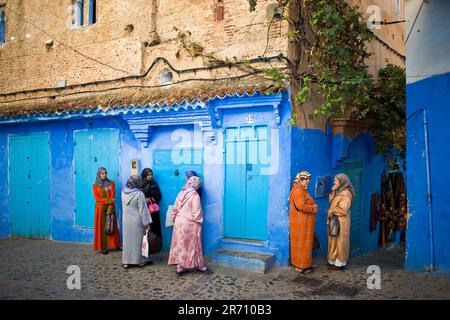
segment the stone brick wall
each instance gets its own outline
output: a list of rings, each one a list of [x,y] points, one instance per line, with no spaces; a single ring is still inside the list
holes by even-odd
[[[287,42],[283,36],[287,29],[287,24],[283,22],[272,23],[266,51],[268,21],[266,17],[266,8],[269,2],[275,1],[260,0],[256,11],[251,13],[247,0],[232,1],[224,0],[224,20],[216,21],[216,6],[218,1],[210,0],[180,0],[176,1],[160,0],[135,0],[131,1],[111,0],[97,1],[97,23],[73,28],[71,0],[16,1],[3,0],[17,15],[6,9],[6,43],[0,47],[0,89],[2,93],[51,87],[55,87],[58,81],[65,80],[67,85],[112,79],[124,76],[142,74],[157,57],[164,57],[177,69],[191,68],[206,65],[205,59],[200,57],[193,58],[180,50],[179,31],[189,33],[189,40],[197,43],[204,47],[204,52],[210,52],[223,59],[238,59],[258,57],[264,53],[268,56],[280,53],[287,55]],[[155,85],[159,84],[159,72],[163,67],[152,71],[142,83]],[[51,47],[46,47],[46,42],[55,39]],[[154,39],[159,39],[159,44],[155,45]],[[229,70],[224,70],[223,74],[230,74]],[[84,19],[88,20],[86,10]]]
[[[169,101],[182,96],[182,92],[190,88],[196,93],[207,95],[204,90],[210,90],[211,95],[226,91],[225,86],[238,89],[258,86],[262,88],[268,83],[262,76],[235,78],[245,73],[235,67],[215,68],[182,73],[173,72],[173,85],[158,89],[161,71],[170,67],[164,62],[156,59],[163,57],[174,68],[180,70],[210,66],[210,61],[203,56],[193,57],[181,48],[179,33],[187,34],[186,41],[198,44],[203,48],[203,52],[231,62],[245,59],[282,54],[290,57],[293,62],[296,58],[296,47],[284,36],[289,29],[288,22],[272,20],[271,7],[277,0],[259,0],[255,11],[250,13],[248,0],[135,0],[131,1],[115,0],[97,1],[97,23],[74,28],[74,0],[34,0],[24,1],[0,0],[9,7],[0,7],[6,14],[6,44],[0,45],[0,111],[20,110],[24,113],[52,108],[63,109],[69,105],[82,107],[96,105],[110,105],[116,102],[137,104],[146,101],[152,101],[154,97]],[[383,26],[374,32],[389,46],[384,45],[379,41],[373,41],[369,46],[374,54],[368,61],[370,71],[374,74],[389,61],[404,66],[404,60],[387,47],[390,46],[400,54],[404,54],[403,40],[404,24]],[[353,4],[358,5],[364,13],[370,4],[380,5],[382,18],[389,21],[401,19],[395,16],[395,0],[348,0]],[[298,122],[303,127],[324,129],[326,123],[321,120],[310,120],[307,124],[303,121]],[[147,77],[136,77],[131,79],[108,82],[110,80],[128,76],[144,74],[154,64]],[[309,114],[320,100],[314,96],[311,102],[302,107]],[[254,64],[258,67],[282,66],[273,60],[270,65],[266,63]],[[5,96],[1,94],[35,90],[42,88],[54,88]],[[236,79],[231,81],[204,81],[200,79],[226,79],[228,76]],[[218,18],[217,7],[223,7],[223,19]],[[54,89],[59,81],[66,84],[65,89]],[[220,84],[221,90],[214,89]],[[85,21],[88,14],[85,9]],[[84,86],[69,87],[80,84]],[[102,83],[91,82],[106,81]]]

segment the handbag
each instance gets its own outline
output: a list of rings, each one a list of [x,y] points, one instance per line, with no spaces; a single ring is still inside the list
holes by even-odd
[[[331,236],[338,236],[340,231],[340,225],[338,217],[334,214],[332,214],[329,220],[329,226],[328,224],[329,234]]]
[[[166,215],[165,226],[166,228],[174,226],[173,225],[173,205],[169,205],[168,208]]]
[[[154,233],[150,230],[148,230],[146,236],[147,236],[148,248],[148,254],[154,254],[160,252],[162,247],[162,242],[161,238]]]
[[[159,212],[159,207],[157,203],[155,202],[154,198],[151,198],[150,201],[150,205],[149,203],[148,207],[150,214],[157,212]]]
[[[107,234],[112,234],[114,230],[114,217],[115,215],[111,213],[112,214],[106,214],[105,232]]]

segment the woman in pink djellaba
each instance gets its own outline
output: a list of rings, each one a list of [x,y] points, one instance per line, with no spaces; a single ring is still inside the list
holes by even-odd
[[[203,216],[201,201],[197,191],[200,187],[202,180],[196,176],[192,176],[187,181],[183,188],[179,193],[176,199],[173,209],[173,217],[174,225],[168,265],[176,265],[176,273],[180,276],[186,273],[195,268],[198,272],[209,274],[213,272],[205,266],[202,251],[201,232],[202,230]]]

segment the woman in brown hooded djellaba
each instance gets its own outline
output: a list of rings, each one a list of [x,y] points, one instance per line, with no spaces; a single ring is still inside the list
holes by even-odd
[[[336,174],[332,191],[329,196],[330,203],[330,207],[328,211],[327,225],[330,223],[330,219],[333,214],[338,217],[340,230],[339,233],[335,236],[328,235],[328,262],[330,270],[344,270],[349,258],[350,236],[350,225],[351,219],[350,210],[355,194],[354,189],[347,175],[343,174]]]

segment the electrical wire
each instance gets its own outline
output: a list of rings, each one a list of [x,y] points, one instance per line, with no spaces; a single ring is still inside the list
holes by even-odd
[[[159,61],[163,61],[170,69],[178,74],[178,75],[186,73],[196,73],[197,71],[218,69],[226,67],[230,68],[234,66],[244,64],[244,61],[230,62],[225,62],[218,64],[214,66],[202,67],[183,69],[178,69],[174,68],[166,58],[162,57],[156,57],[147,69],[144,74],[129,76],[106,80],[102,80],[70,85],[65,87],[58,87],[40,88],[29,90],[18,91],[6,93],[1,93],[0,97],[6,97],[12,95],[35,93],[43,91],[60,91],[68,89],[73,89],[93,85],[98,85],[102,84],[129,80],[133,79],[135,80],[145,78],[149,73],[156,65]],[[260,57],[249,59],[247,63],[266,62],[271,60],[275,60],[284,61],[289,65],[291,65],[290,60],[282,54],[268,57]]]
[[[6,4],[5,3],[5,8],[6,8],[20,19],[36,28],[36,29],[50,37],[53,40],[66,47],[70,49],[81,56],[92,61],[116,71],[121,71],[119,72],[130,74],[130,72],[114,67],[108,64],[102,62],[85,54],[81,52],[75,48],[69,45],[68,45],[57,39],[52,35],[38,26],[32,22],[27,20],[13,10]]]
[[[185,79],[178,81],[174,83],[170,83],[162,85],[152,85],[154,86],[146,85],[136,85],[122,86],[113,88],[109,88],[101,90],[90,90],[74,92],[63,94],[59,94],[46,96],[26,98],[7,101],[8,102],[0,102],[0,104],[5,104],[24,101],[43,99],[53,99],[57,97],[62,97],[81,94],[92,93],[100,93],[117,90],[126,89],[140,89],[144,88],[147,89],[151,89],[171,86],[186,82],[195,81],[209,81],[214,82],[219,81],[240,79],[262,73],[264,71],[258,70],[253,72],[242,75],[229,77],[215,78],[193,78]]]

